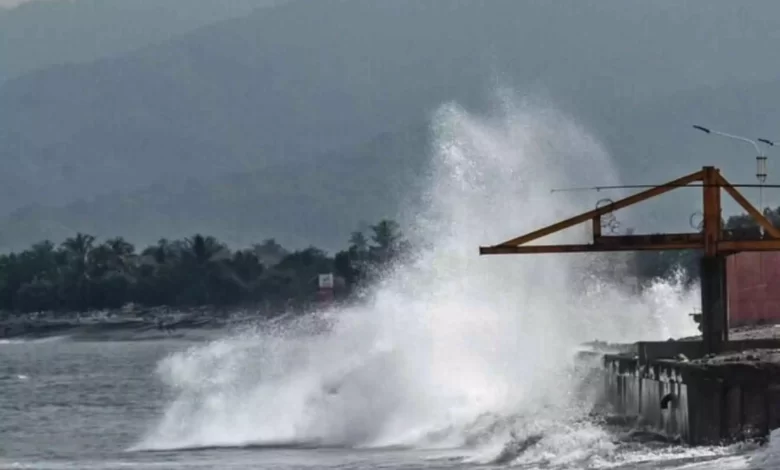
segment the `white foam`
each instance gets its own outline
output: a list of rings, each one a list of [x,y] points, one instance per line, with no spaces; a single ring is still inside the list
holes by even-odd
[[[59,336],[55,336],[39,338],[22,338],[0,339],[0,345],[11,345],[34,344],[47,343],[61,341],[69,339],[69,335],[63,335]]]
[[[569,117],[545,105],[502,95],[492,115],[475,116],[454,105],[442,106],[431,125],[435,143],[425,207],[411,209],[415,227],[407,233],[417,250],[415,258],[388,275],[376,286],[365,304],[222,340],[167,358],[159,367],[160,376],[177,394],[162,418],[136,448],[149,449],[277,443],[312,443],[355,447],[395,445],[468,448],[474,458],[493,458],[510,437],[542,433],[543,439],[520,458],[565,464],[596,459],[611,452],[612,443],[603,431],[580,420],[586,409],[573,402],[572,391],[577,378],[568,367],[577,343],[596,338],[606,340],[664,339],[696,331],[688,315],[697,297],[674,283],[659,283],[640,298],[593,275],[598,264],[594,256],[562,255],[478,257],[477,246],[499,242],[595,206],[597,195],[549,196],[553,187],[618,183],[610,157],[593,137]],[[582,241],[586,231],[574,230],[552,238],[556,241]],[[328,333],[308,334],[320,322],[330,323]]]
[[[780,428],[771,432],[768,444],[755,452],[746,460],[744,468],[748,468],[752,470],[767,470],[780,469]]]

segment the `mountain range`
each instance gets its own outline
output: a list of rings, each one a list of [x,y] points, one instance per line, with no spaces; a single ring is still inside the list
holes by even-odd
[[[0,183],[0,250],[17,249],[44,237],[58,240],[79,230],[102,236],[121,234],[138,243],[206,231],[238,244],[274,236],[290,245],[339,246],[359,223],[393,215],[419,187],[417,176],[427,162],[430,115],[444,103],[455,101],[476,112],[491,110],[490,92],[504,85],[524,94],[544,97],[585,124],[614,156],[623,178],[659,180],[710,162],[745,173],[732,154],[751,156],[753,151],[692,133],[693,120],[739,133],[770,133],[779,119],[773,103],[780,91],[780,63],[769,60],[780,25],[780,6],[774,2],[709,1],[707,9],[671,1],[608,0],[596,3],[499,0],[392,0],[294,0],[262,7],[248,0],[216,13],[189,14],[184,23],[180,0],[167,0],[171,17],[148,15],[163,25],[148,27],[160,34],[138,32],[100,50],[78,45],[60,64],[45,56],[15,67],[0,86],[0,154],[5,164]],[[205,0],[193,3],[192,11],[208,11]],[[86,33],[87,42],[99,43],[100,33]],[[0,51],[2,62],[11,63],[9,52]],[[18,8],[43,8],[33,2]],[[40,43],[57,41],[54,33]],[[110,29],[108,20],[93,22]]]
[[[279,0],[229,0],[225,1],[197,0],[36,0],[23,3],[13,8],[0,8],[0,70],[0,83],[10,78],[53,65],[69,63],[85,63],[101,58],[115,56],[186,33],[204,25],[247,14],[256,8],[279,4]]]

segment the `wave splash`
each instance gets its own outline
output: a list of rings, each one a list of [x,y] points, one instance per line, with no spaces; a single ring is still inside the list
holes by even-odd
[[[281,324],[268,325],[169,357],[159,365],[159,374],[175,396],[158,424],[135,449],[160,449],[277,444],[359,447],[472,448],[471,457],[488,461],[517,460],[524,453],[549,462],[592,459],[610,451],[611,442],[599,428],[588,422],[574,392],[579,378],[572,367],[573,352],[581,341],[655,339],[696,332],[687,315],[698,298],[675,283],[661,283],[640,296],[595,274],[606,261],[601,257],[579,255],[511,257],[478,257],[477,246],[501,241],[595,206],[596,200],[580,194],[569,197],[549,194],[553,187],[616,184],[619,178],[606,151],[573,119],[542,103],[501,95],[490,115],[474,115],[451,103],[440,108],[431,126],[434,145],[424,206],[410,211],[414,228],[408,235],[417,250],[414,260],[397,267],[375,286],[366,303],[338,311],[327,311]],[[582,228],[550,238],[554,241],[580,241],[587,233]],[[506,447],[520,441],[519,451]],[[541,453],[524,452],[533,447]]]

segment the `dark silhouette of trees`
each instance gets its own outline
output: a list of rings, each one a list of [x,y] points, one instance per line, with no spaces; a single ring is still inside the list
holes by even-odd
[[[346,248],[332,256],[314,246],[291,252],[271,238],[245,249],[232,250],[214,237],[199,234],[180,240],[160,239],[157,243],[138,252],[132,244],[119,236],[100,242],[90,235],[79,233],[57,245],[49,241],[38,242],[22,252],[0,255],[0,311],[21,313],[41,311],[64,312],[119,308],[129,303],[145,306],[191,307],[208,305],[217,307],[262,305],[271,311],[308,306],[318,299],[318,275],[326,273],[334,273],[336,301],[345,301],[360,294],[363,289],[413,254],[398,224],[391,220],[383,220],[365,230],[352,233]],[[690,283],[697,281],[699,253],[695,251],[636,252],[633,264],[640,282],[646,283],[658,278],[668,278],[679,269],[684,273],[684,281]],[[760,237],[759,228],[748,215],[729,217],[724,223],[729,237]],[[780,226],[780,208],[764,211],[773,223]]]
[[[346,249],[332,256],[315,247],[289,252],[272,238],[246,249],[232,250],[214,237],[199,234],[180,240],[160,239],[157,243],[138,252],[132,244],[119,236],[100,242],[90,235],[79,233],[56,246],[50,241],[38,242],[23,252],[0,255],[0,310],[12,312],[58,311],[62,312],[120,308],[129,303],[152,307],[237,306],[261,304],[276,309],[305,306],[317,300],[319,274],[334,273],[336,281],[335,292],[338,300],[346,300],[361,286],[378,276],[409,251],[397,222],[383,220],[370,228],[370,234],[353,233]]]

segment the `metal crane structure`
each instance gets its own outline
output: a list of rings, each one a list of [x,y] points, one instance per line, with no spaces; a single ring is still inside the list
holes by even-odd
[[[780,231],[731,184],[720,173],[719,169],[706,165],[701,170],[624,198],[573,217],[495,245],[480,247],[480,255],[613,252],[622,251],[702,250],[700,265],[702,328],[704,350],[707,354],[720,352],[728,337],[728,307],[726,283],[726,257],[740,252],[771,251],[780,251]],[[602,235],[602,217],[620,209],[628,207],[679,188],[693,185],[703,187],[703,220],[701,232],[692,233],[673,233],[642,235]],[[755,221],[763,230],[763,236],[746,238],[724,230],[721,211],[721,189],[729,194]],[[579,224],[592,223],[593,242],[586,244],[529,245],[529,243]]]

